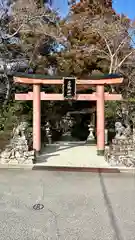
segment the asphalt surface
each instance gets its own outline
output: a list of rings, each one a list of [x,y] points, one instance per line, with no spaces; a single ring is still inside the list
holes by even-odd
[[[130,240],[135,239],[135,175],[131,174],[121,174],[115,173],[111,174],[89,173],[78,173],[56,172],[21,170],[0,170],[0,240],[44,240],[46,239],[57,240]],[[43,204],[44,208],[40,210],[33,209],[34,204]]]

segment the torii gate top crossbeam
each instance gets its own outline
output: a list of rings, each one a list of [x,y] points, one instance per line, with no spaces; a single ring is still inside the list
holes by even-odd
[[[57,76],[51,76],[35,74],[31,74],[17,73],[14,77],[14,81],[15,83],[30,84],[48,84],[52,85],[50,84],[55,85],[55,84],[59,85],[63,84],[63,77]],[[116,84],[121,83],[123,82],[123,78],[121,75],[115,74],[109,74],[107,75],[92,75],[89,77],[82,79],[77,78],[76,80],[76,84],[79,85],[101,85]]]

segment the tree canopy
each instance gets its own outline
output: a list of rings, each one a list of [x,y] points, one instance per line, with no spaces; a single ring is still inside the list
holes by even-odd
[[[108,73],[121,73],[124,77],[124,84],[121,86],[108,89],[106,90],[122,93],[125,98],[134,97],[135,89],[134,78],[135,80],[135,69],[134,65],[135,53],[134,43],[135,27],[134,21],[132,21],[123,14],[119,15],[112,7],[112,1],[108,0],[104,1],[100,0],[81,0],[78,2],[74,0],[69,0],[69,14],[63,19],[60,18],[57,12],[48,7],[48,4],[52,5],[52,1],[34,0],[15,0],[10,2],[11,3],[11,14],[8,15],[6,10],[4,10],[5,14],[3,20],[1,19],[0,25],[1,29],[1,36],[5,35],[4,40],[0,46],[1,55],[4,50],[9,58],[10,54],[15,57],[18,54],[29,60],[29,66],[33,68],[34,72],[43,74],[47,73],[68,76],[75,75],[73,76],[83,77],[91,75],[94,72],[99,72],[103,74]],[[58,108],[62,109],[64,105],[55,103],[45,103],[50,118],[53,117],[53,112],[58,112]],[[107,103],[107,110],[109,115],[114,117],[116,111],[113,109],[120,108],[119,104]],[[23,104],[23,109],[27,110],[31,116],[31,106],[27,103]],[[18,41],[13,44],[7,44],[9,40],[13,43],[15,37]],[[2,44],[9,49],[5,51]],[[59,91],[59,89],[54,89],[54,91]]]
[[[131,34],[133,38],[134,32],[134,25],[128,18],[123,15],[119,15],[112,9],[111,5],[96,4],[101,1],[88,1],[81,1],[78,3],[71,5],[70,9],[70,13],[68,17],[63,21],[62,26],[62,30],[68,41],[68,47],[61,51],[57,58],[59,63],[58,68],[59,71],[64,71],[66,70],[68,74],[82,75],[86,74],[87,75],[91,74],[92,70],[98,70],[105,73],[119,72],[122,65],[129,57],[133,54],[134,50],[131,46]]]

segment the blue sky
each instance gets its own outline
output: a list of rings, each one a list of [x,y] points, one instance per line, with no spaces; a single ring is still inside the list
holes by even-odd
[[[113,6],[115,10],[119,13],[123,13],[127,15],[129,18],[134,19],[135,17],[135,0],[114,0],[114,2]],[[68,11],[67,0],[54,0],[54,4],[55,8],[59,9],[60,12],[63,17],[67,12]]]
[[[114,8],[117,12],[126,14],[129,18],[134,19],[135,17],[135,0],[114,0],[113,8],[114,6]]]

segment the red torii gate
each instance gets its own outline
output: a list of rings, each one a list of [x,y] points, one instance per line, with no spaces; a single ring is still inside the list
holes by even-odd
[[[36,152],[40,152],[41,148],[41,109],[40,111],[41,105],[41,100],[50,100],[62,101],[66,100],[63,93],[61,94],[49,93],[41,92],[40,87],[41,84],[50,85],[64,85],[64,78],[60,77],[52,77],[43,75],[33,74],[18,74],[14,76],[14,83],[33,85],[33,92],[23,93],[19,93],[15,94],[15,100],[20,100],[24,101],[31,100],[33,101],[33,148]],[[110,94],[104,91],[104,86],[107,85],[118,84],[123,82],[123,77],[119,75],[114,75],[98,76],[91,76],[90,78],[80,79],[75,79],[75,87],[78,87],[82,85],[88,87],[89,85],[96,86],[96,92],[89,94],[75,94],[69,99],[79,101],[96,101],[97,103],[97,155],[104,155],[105,143],[105,124],[104,105],[104,101],[113,100],[122,100],[121,94]]]

